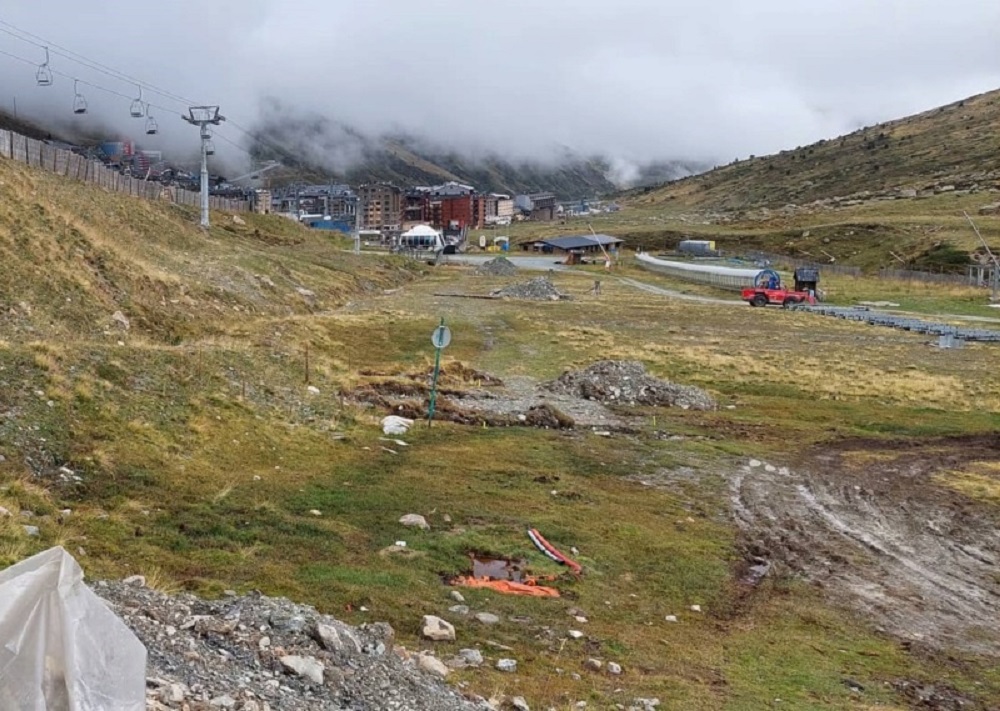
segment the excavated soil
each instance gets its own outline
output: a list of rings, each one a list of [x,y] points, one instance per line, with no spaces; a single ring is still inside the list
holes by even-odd
[[[936,650],[954,649],[1000,657],[1000,571],[1000,507],[969,498],[935,479],[968,463],[1000,460],[1000,435],[943,438],[911,441],[849,440],[811,450],[785,468],[754,461],[740,468],[729,481],[733,511],[747,538],[748,559],[773,563],[777,569],[802,575],[822,586],[832,597],[861,611],[881,629],[913,645]]]
[[[556,429],[584,427],[606,430],[633,431],[635,427],[628,416],[626,408],[634,405],[669,406],[685,409],[711,410],[716,407],[714,400],[700,388],[667,382],[648,375],[642,363],[629,361],[600,361],[582,370],[567,372],[554,381],[541,384],[528,377],[514,376],[505,380],[456,364],[449,365],[449,372],[439,382],[435,417],[463,424],[498,426],[529,426]],[[358,401],[377,406],[398,415],[414,419],[426,418],[430,392],[430,375],[426,373],[383,375],[370,371],[363,374],[373,379],[344,394]],[[618,406],[616,413],[609,409],[610,404]]]

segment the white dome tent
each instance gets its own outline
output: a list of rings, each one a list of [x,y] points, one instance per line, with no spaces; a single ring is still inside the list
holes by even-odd
[[[443,250],[445,245],[441,233],[428,225],[424,224],[420,224],[415,226],[406,232],[400,234],[400,247],[405,250],[409,250],[439,252]]]

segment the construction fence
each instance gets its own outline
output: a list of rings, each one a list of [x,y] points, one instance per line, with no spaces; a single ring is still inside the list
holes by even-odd
[[[182,205],[201,206],[200,193],[172,186],[168,186],[155,181],[148,181],[124,175],[116,170],[109,168],[99,161],[91,160],[70,151],[56,148],[45,143],[7,130],[0,130],[0,158],[6,158],[76,180],[91,183],[110,191],[150,200],[163,200]],[[210,209],[232,212],[246,212],[251,210],[251,201],[230,199],[217,196],[209,196]]]
[[[916,281],[927,283],[966,286],[988,287],[993,283],[996,277],[995,271],[991,268],[976,266],[971,266],[966,268],[966,274],[946,273],[939,273],[898,269],[883,269],[879,270],[879,277],[907,281]]]

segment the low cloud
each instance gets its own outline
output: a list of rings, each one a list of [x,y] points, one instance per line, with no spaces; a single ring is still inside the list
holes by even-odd
[[[27,113],[133,136],[152,147],[192,154],[198,132],[178,118],[188,99],[219,104],[232,120],[218,130],[219,154],[236,161],[246,156],[231,144],[246,145],[245,129],[267,128],[265,138],[337,166],[357,160],[374,137],[401,133],[476,155],[498,153],[517,159],[555,161],[565,154],[607,156],[620,180],[634,179],[640,166],[658,161],[725,163],[734,158],[777,151],[952,101],[1000,86],[1000,44],[995,41],[1000,5],[976,0],[888,0],[876,4],[866,0],[783,0],[698,2],[554,0],[483,5],[462,0],[357,3],[346,0],[218,0],[214,2],[106,0],[82,11],[76,0],[55,0],[4,8],[3,21],[177,95],[172,97],[146,91],[162,131],[146,138],[138,120],[128,118],[128,103],[138,88],[57,54],[50,56],[57,83],[44,88],[33,85],[34,66],[0,54],[5,83],[0,105]],[[72,81],[74,76],[124,95],[118,96],[84,85],[91,112],[72,117]],[[0,33],[0,50],[41,63],[42,48]]]

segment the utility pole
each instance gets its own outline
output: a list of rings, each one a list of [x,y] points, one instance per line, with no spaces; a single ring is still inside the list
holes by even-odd
[[[191,106],[189,110],[189,116],[181,117],[186,121],[200,128],[201,146],[201,167],[200,180],[201,202],[201,227],[206,229],[210,228],[209,207],[209,195],[207,158],[209,142],[211,137],[208,125],[219,125],[226,118],[219,113],[219,106]]]
[[[355,225],[353,238],[354,244],[354,254],[360,254],[360,250],[361,240],[360,236],[362,215],[362,207],[361,188],[359,186],[355,202]]]

